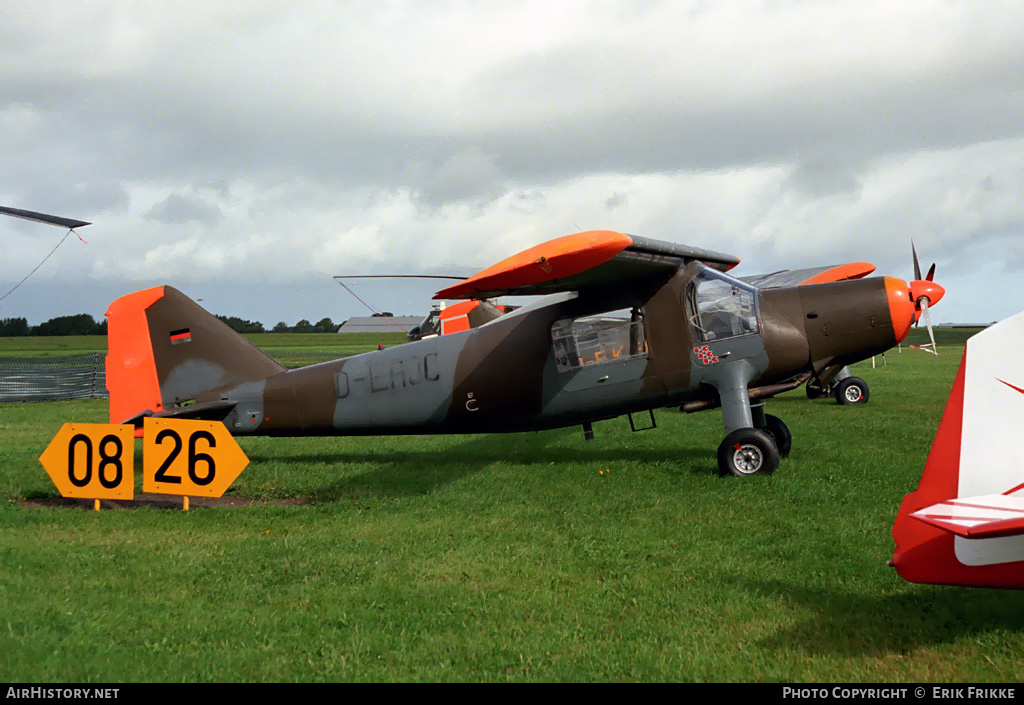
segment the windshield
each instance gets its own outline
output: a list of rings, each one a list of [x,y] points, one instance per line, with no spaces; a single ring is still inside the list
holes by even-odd
[[[691,322],[704,341],[718,340],[757,333],[756,288],[708,268],[704,268],[693,279],[689,293],[691,312]]]

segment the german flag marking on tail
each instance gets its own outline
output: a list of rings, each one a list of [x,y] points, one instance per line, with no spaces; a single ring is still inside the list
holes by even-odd
[[[191,334],[189,328],[172,331],[170,333],[170,341],[172,345],[187,343],[191,341]]]

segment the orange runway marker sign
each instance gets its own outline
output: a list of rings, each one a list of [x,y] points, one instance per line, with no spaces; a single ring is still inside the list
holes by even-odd
[[[220,497],[248,465],[249,460],[222,422],[193,420],[145,418],[144,422],[143,473],[143,491],[156,493],[206,497]]]
[[[134,428],[130,425],[108,424],[68,424],[62,426],[39,459],[54,484],[64,497],[103,499],[130,500],[134,498]]]

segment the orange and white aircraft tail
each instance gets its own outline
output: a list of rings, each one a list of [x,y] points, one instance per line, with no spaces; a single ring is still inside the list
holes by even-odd
[[[1024,589],[1024,454],[1021,450],[1024,403],[1024,311],[973,336],[969,340],[917,491],[905,497],[892,530],[897,546],[891,563],[902,577],[912,582],[1017,589]]]

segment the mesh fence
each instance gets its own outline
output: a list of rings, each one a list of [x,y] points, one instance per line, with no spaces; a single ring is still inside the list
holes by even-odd
[[[82,355],[42,358],[0,358],[0,402],[48,401],[93,398],[109,398],[106,386],[104,353],[91,353]],[[287,368],[295,368],[334,360],[352,353],[333,351],[282,351],[274,351],[270,354]]]
[[[45,358],[0,358],[0,402],[46,401],[91,398],[108,398],[105,382],[104,353],[92,353],[81,355]]]
[[[271,351],[267,353],[285,367],[290,369],[333,361],[351,354],[346,352],[296,351]]]

